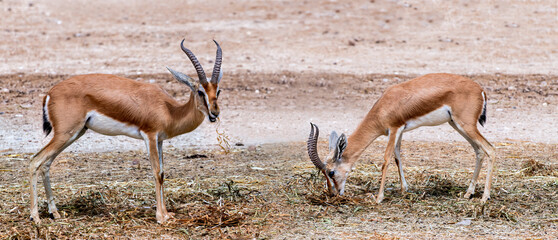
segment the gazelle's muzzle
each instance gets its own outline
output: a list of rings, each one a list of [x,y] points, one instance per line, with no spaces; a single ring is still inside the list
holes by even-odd
[[[209,118],[210,122],[216,122],[216,121],[218,117],[218,116],[213,115],[211,112],[208,114],[208,120]]]
[[[208,117],[211,122],[215,122],[218,117],[220,112],[219,113],[218,107],[215,108],[218,110],[215,110],[209,109],[208,113]],[[213,104],[216,105],[216,103]]]
[[[208,117],[211,122],[215,122],[218,117],[220,113],[220,109],[217,102],[217,98],[210,98],[210,100],[208,103]]]

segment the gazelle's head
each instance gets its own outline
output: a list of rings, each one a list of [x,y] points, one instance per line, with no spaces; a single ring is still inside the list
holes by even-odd
[[[329,150],[330,152],[327,157],[325,163],[321,161],[317,152],[317,142],[319,134],[319,129],[315,124],[311,123],[311,132],[307,143],[310,159],[318,169],[320,169],[325,176],[327,181],[328,190],[330,195],[343,195],[345,185],[348,175],[352,169],[352,161],[349,161],[342,156],[347,145],[347,139],[344,133],[338,136],[336,132],[331,133],[329,141]]]
[[[211,122],[215,122],[220,112],[218,104],[218,99],[220,92],[218,85],[222,77],[223,73],[221,68],[222,58],[222,51],[218,43],[214,40],[213,40],[217,46],[216,58],[211,78],[207,78],[203,69],[197,58],[195,56],[190,50],[184,47],[184,39],[181,43],[181,48],[188,57],[196,69],[199,81],[197,82],[185,74],[173,70],[167,67],[167,68],[177,80],[189,86],[195,96],[197,107],[198,109],[208,116],[208,118]]]

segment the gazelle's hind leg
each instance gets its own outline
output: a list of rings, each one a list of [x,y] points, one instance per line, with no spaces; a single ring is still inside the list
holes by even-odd
[[[67,131],[60,131],[56,129],[53,137],[50,142],[33,157],[30,163],[29,170],[30,175],[31,201],[30,205],[31,219],[38,223],[40,223],[38,208],[38,201],[37,190],[38,174],[40,169],[43,177],[43,181],[48,201],[49,212],[51,216],[56,218],[60,217],[55,205],[49,175],[49,168],[56,156],[72,143],[84,134],[86,130],[84,127],[84,123],[81,123],[76,126],[71,126],[74,128],[64,128],[69,130]]]
[[[480,146],[483,150],[488,156],[489,159],[487,172],[486,177],[485,186],[481,202],[485,203],[486,201],[490,199],[490,194],[494,168],[495,158],[495,150],[493,146],[482,136],[478,130],[476,130],[477,133],[479,138]]]
[[[51,218],[55,219],[60,218],[60,214],[58,212],[56,207],[52,190],[51,185],[49,174],[50,167],[53,161],[56,157],[60,153],[78,139],[86,132],[86,128],[83,128],[78,134],[68,140],[61,149],[57,152],[46,162],[42,168],[43,183],[44,185],[47,198],[48,207]]]
[[[401,131],[400,135],[398,137],[398,141],[396,142],[395,149],[394,154],[395,152],[395,163],[397,164],[400,178],[401,188],[402,193],[405,193],[408,189],[408,185],[406,181],[404,176],[401,158],[400,154],[401,142],[403,132]]]
[[[471,144],[475,151],[476,157],[476,163],[475,168],[471,182],[467,191],[464,197],[469,199],[474,192],[475,188],[483,161],[487,154],[489,158],[485,188],[481,202],[486,202],[490,197],[490,191],[492,179],[493,166],[495,161],[494,150],[493,146],[486,140],[478,130],[476,126],[476,119],[474,124],[463,124],[462,121],[460,125],[455,119],[449,122],[452,127],[458,132]]]
[[[476,162],[474,171],[473,176],[468,189],[465,195],[464,194],[464,198],[469,198],[473,195],[475,190],[476,184],[480,171],[484,157],[484,152],[479,148],[478,144],[471,139],[464,131],[461,127],[458,127],[453,121],[449,121],[450,125],[461,135],[470,143],[473,148],[475,152],[476,158]]]

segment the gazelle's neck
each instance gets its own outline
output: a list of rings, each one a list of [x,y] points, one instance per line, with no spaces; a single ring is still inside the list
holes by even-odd
[[[348,140],[347,147],[343,154],[344,158],[348,160],[353,164],[356,162],[364,150],[378,137],[385,134],[385,133],[377,119],[376,115],[374,111],[370,111],[365,118],[359,125],[355,131],[349,136]]]
[[[190,95],[189,101],[187,103],[176,106],[169,106],[169,111],[171,112],[172,120],[175,124],[171,124],[172,128],[167,133],[169,138],[192,131],[198,127],[202,123],[205,118],[205,114],[200,110],[198,109],[198,105],[197,100],[194,94],[197,94],[193,92]]]

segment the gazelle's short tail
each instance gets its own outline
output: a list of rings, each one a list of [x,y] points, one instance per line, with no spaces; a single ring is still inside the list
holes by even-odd
[[[484,92],[482,92],[483,102],[483,107],[481,115],[479,117],[478,121],[482,127],[484,125],[486,121],[486,114],[487,104],[487,100],[486,96]]]
[[[43,130],[45,134],[45,136],[48,136],[52,130],[52,126],[49,120],[48,115],[48,109],[47,107],[50,96],[47,95],[43,100]]]

